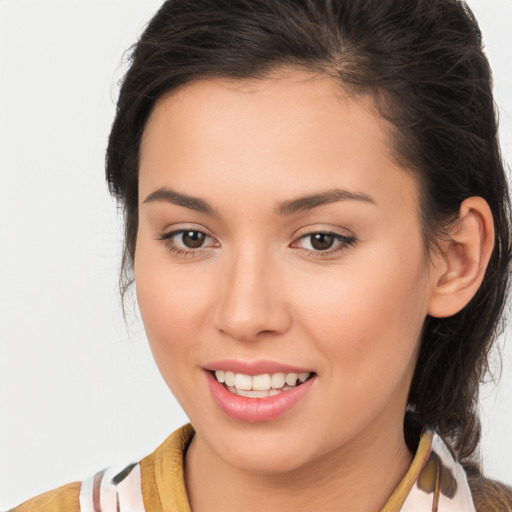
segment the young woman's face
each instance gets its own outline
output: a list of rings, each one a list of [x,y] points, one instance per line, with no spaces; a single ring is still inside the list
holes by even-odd
[[[425,255],[419,223],[418,189],[410,173],[399,167],[390,156],[386,125],[363,97],[349,96],[333,80],[296,71],[259,81],[207,80],[187,85],[157,103],[143,136],[140,165],[139,222],[135,259],[135,276],[138,302],[152,350],[163,376],[197,430],[197,437],[213,454],[232,466],[265,473],[289,471],[327,455],[345,456],[380,442],[403,439],[403,416],[433,282]]]

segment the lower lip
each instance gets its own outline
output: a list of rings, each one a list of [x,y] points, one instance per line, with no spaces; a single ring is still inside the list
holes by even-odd
[[[316,377],[311,378],[299,385],[276,395],[263,398],[249,398],[236,395],[227,390],[222,384],[217,381],[211,372],[207,371],[206,374],[210,390],[217,404],[223,412],[232,418],[238,420],[252,423],[270,421],[278,418],[293,408],[308,392],[311,388]]]

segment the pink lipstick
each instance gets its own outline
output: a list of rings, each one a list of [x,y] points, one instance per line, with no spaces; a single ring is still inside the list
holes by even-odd
[[[317,377],[315,373],[306,369],[269,361],[244,362],[229,360],[225,360],[208,364],[205,368],[205,373],[209,388],[216,403],[223,412],[233,419],[248,422],[260,422],[271,421],[278,418],[294,408],[312,388]],[[224,383],[224,374],[227,379]]]

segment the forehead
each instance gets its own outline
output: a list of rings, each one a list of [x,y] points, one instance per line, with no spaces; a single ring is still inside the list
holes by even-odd
[[[170,185],[188,193],[193,189],[205,192],[219,191],[221,185],[225,186],[228,197],[241,196],[244,190],[265,191],[270,196],[274,193],[284,199],[314,190],[339,187],[366,192],[371,190],[383,192],[395,189],[395,194],[387,199],[403,200],[398,196],[416,191],[411,174],[398,166],[391,155],[389,140],[390,126],[376,111],[370,97],[352,94],[332,78],[322,75],[296,71],[272,75],[264,79],[252,80],[212,79],[190,83],[163,97],[156,105],[146,126],[141,147],[140,176],[140,195],[148,194],[158,187]]]
[[[312,143],[318,143],[320,139],[328,139],[328,129],[335,125],[339,129],[345,127],[356,136],[359,128],[365,130],[367,139],[371,138],[382,146],[378,149],[387,150],[387,134],[389,126],[377,113],[369,96],[352,92],[327,75],[295,70],[278,72],[261,79],[233,79],[227,78],[205,79],[186,84],[163,96],[156,104],[145,128],[142,144],[142,158],[146,155],[147,145],[152,145],[155,131],[171,131],[173,127],[178,128],[183,138],[200,134],[222,136],[226,142],[233,143],[237,134],[231,131],[223,132],[237,126],[243,136],[252,136],[268,144],[278,134],[278,142],[284,142],[284,135],[293,131],[295,135],[304,134],[310,137]],[[322,127],[314,138],[311,133],[305,134],[303,129]],[[352,122],[352,126],[347,126],[347,122]],[[360,122],[353,123],[356,117]]]

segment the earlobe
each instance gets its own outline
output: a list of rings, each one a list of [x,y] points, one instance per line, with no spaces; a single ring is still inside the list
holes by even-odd
[[[432,278],[432,292],[430,297],[428,313],[434,317],[447,317],[456,314],[468,303],[478,290],[481,284],[494,247],[494,227],[493,218],[488,204],[482,197],[472,197],[465,200],[461,205],[458,219],[449,231],[447,240],[440,241],[440,253],[441,263],[433,269]]]

